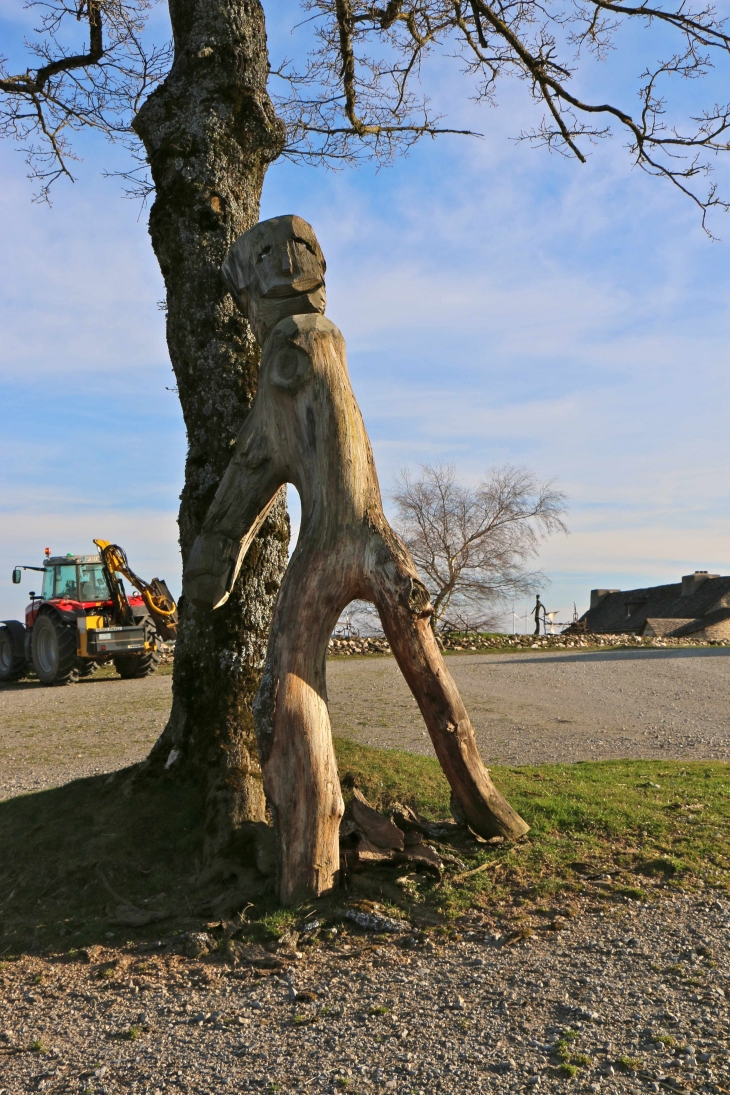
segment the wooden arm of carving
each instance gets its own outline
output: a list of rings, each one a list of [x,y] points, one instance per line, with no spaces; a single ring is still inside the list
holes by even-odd
[[[265,436],[250,416],[237,439],[236,452],[220,484],[201,531],[194,543],[184,571],[183,591],[187,599],[198,608],[209,611],[218,608],[227,601],[247,551],[264,521],[286,477],[277,469]]]

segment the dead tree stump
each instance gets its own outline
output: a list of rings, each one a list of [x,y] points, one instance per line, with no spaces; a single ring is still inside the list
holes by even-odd
[[[283,484],[292,483],[301,497],[302,519],[300,535],[277,598],[265,667],[254,710],[265,792],[277,827],[279,847],[279,896],[284,905],[332,889],[339,867],[338,827],[343,809],[327,706],[326,661],[329,639],[342,610],[355,598],[374,602],[395,657],[417,701],[456,802],[472,829],[483,836],[521,837],[529,828],[497,790],[479,756],[472,725],[430,628],[430,599],[406,548],[385,520],[370,443],[350,384],[343,335],[324,315],[324,260],[311,227],[298,217],[282,217],[260,224],[236,240],[223,269],[232,293],[250,320],[263,351],[256,400],[237,441],[234,454],[185,566],[184,593],[199,608],[214,609],[226,601],[244,556]]]

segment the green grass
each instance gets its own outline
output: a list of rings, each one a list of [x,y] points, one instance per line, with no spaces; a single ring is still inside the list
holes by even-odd
[[[720,762],[643,761],[626,760],[491,769],[497,786],[532,827],[524,842],[481,853],[473,863],[498,858],[499,866],[456,885],[445,883],[440,892],[442,909],[448,914],[485,898],[498,899],[513,891],[527,889],[535,900],[581,888],[586,877],[615,872],[605,889],[612,896],[646,900],[660,888],[694,888],[704,885],[727,891],[730,879],[730,765]],[[336,745],[341,774],[361,788],[374,804],[386,809],[395,799],[415,805],[432,818],[448,816],[448,787],[435,760],[338,741]]]
[[[561,915],[570,915],[570,897],[589,885],[599,901],[654,900],[667,890],[708,888],[728,891],[730,876],[730,765],[719,762],[636,761],[632,760],[492,769],[495,783],[532,827],[527,838],[515,845],[457,849],[456,854],[470,869],[490,859],[496,866],[461,881],[453,881],[462,869],[451,867],[440,884],[429,874],[412,872],[407,886],[398,886],[403,866],[369,871],[358,880],[377,899],[396,914],[410,916],[436,930],[474,905],[490,909],[498,916],[505,911],[500,903],[519,897],[526,905],[520,911],[543,919],[536,927],[559,929],[552,906],[558,897]],[[71,952],[92,944],[164,937],[201,923],[203,899],[220,893],[230,881],[202,894],[194,882],[202,860],[202,806],[192,788],[169,779],[133,785],[122,775],[111,781],[101,775],[0,803],[0,958],[49,947]],[[395,801],[413,805],[432,818],[448,817],[449,790],[436,760],[337,739],[336,752],[344,789],[357,785],[375,805],[385,809]],[[246,914],[258,939],[276,939],[298,922],[303,910],[281,910],[270,892],[257,898]],[[135,929],[114,922],[119,901],[109,889],[139,908],[164,909],[167,920]],[[319,902],[316,915],[327,914],[327,903]],[[329,904],[342,906],[339,894]]]

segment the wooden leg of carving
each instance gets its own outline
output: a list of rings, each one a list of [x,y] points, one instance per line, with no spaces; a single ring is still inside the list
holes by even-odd
[[[300,578],[307,568],[298,567],[287,575],[281,589],[272,627],[266,666],[254,709],[265,793],[274,817],[279,847],[279,897],[282,904],[290,905],[333,889],[339,868],[339,825],[344,809],[334,753],[326,697],[326,656],[329,638],[339,610],[328,611],[315,581]]]
[[[509,839],[519,838],[529,831],[529,827],[497,790],[479,756],[473,729],[459,693],[439,651],[428,617],[414,615],[398,601],[381,593],[376,595],[376,603],[386,636],[402,672],[420,708],[441,766],[471,828],[485,838],[499,835]]]

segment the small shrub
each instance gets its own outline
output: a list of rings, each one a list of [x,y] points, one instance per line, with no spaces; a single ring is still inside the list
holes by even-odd
[[[637,1071],[642,1067],[642,1063],[640,1059],[624,1055],[619,1060],[619,1066],[626,1072]]]
[[[559,1068],[560,1073],[567,1078],[574,1078],[577,1074],[579,1070],[575,1065],[565,1062],[563,1062]]]
[[[37,1039],[30,1043],[30,1049],[34,1054],[42,1055],[46,1053],[47,1049],[41,1039]]]

